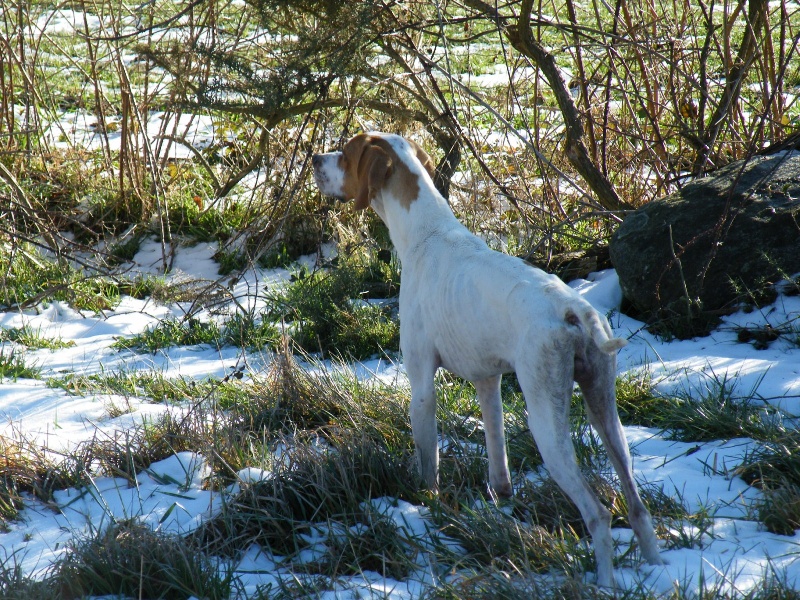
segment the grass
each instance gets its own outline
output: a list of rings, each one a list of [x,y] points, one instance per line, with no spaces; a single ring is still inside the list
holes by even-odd
[[[157,372],[134,372],[116,371],[87,375],[68,374],[60,378],[50,378],[47,383],[51,387],[62,389],[71,394],[83,396],[96,393],[121,395],[127,398],[137,397],[149,399],[155,401],[175,401],[203,397],[207,381],[188,380],[181,378],[169,379]]]
[[[224,503],[222,512],[207,521],[186,540],[165,536],[132,522],[117,523],[90,538],[78,540],[39,589],[67,589],[72,594],[130,593],[139,584],[160,597],[190,593],[214,597],[232,588],[225,572],[208,571],[210,556],[235,557],[255,543],[282,558],[281,568],[294,576],[298,589],[286,582],[285,594],[329,590],[342,578],[371,571],[400,580],[417,575],[421,558],[463,575],[431,591],[432,597],[451,597],[460,592],[488,598],[504,589],[511,597],[546,588],[548,594],[594,597],[582,584],[540,579],[564,572],[568,581],[593,568],[593,556],[582,540],[588,535],[578,512],[550,478],[520,477],[541,463],[524,426],[525,414],[513,379],[504,385],[508,400],[509,448],[518,495],[496,507],[486,489],[486,457],[471,384],[450,376],[440,378],[439,419],[447,443],[442,453],[442,488],[439,497],[427,495],[413,476],[413,447],[407,413],[408,391],[398,387],[360,381],[343,365],[314,374],[301,365],[285,345],[265,374],[194,381],[151,373],[113,373],[57,379],[50,384],[80,394],[113,393],[132,398],[168,399],[189,409],[183,416],[167,415],[116,439],[95,439],[61,462],[58,471],[20,442],[9,442],[2,455],[19,458],[3,472],[0,503],[5,523],[16,518],[28,492],[46,500],[56,488],[86,485],[86,464],[93,472],[132,480],[152,463],[182,450],[199,450],[212,459],[211,488],[220,490],[237,480],[235,473],[244,466],[262,468],[269,476],[261,481],[238,482],[238,491]],[[641,489],[667,548],[700,548],[713,538],[714,515],[706,511],[688,512],[680,498],[672,498],[653,485]],[[771,531],[789,533],[798,521],[791,509],[800,484],[791,482],[795,467],[762,454],[749,460],[767,494],[753,513]],[[612,512],[614,526],[625,527],[627,507],[588,429],[577,396],[572,418],[577,453],[599,498]],[[376,507],[390,497],[425,509],[436,535],[432,539],[411,533]],[[645,380],[624,379],[617,382],[622,405],[638,396],[651,400],[639,406],[637,420],[665,424],[665,409]],[[746,411],[730,415],[743,424],[713,430],[739,432],[753,427]],[[710,396],[723,405],[735,397],[728,383]],[[8,586],[34,585],[8,568]],[[785,462],[799,454],[784,435]],[[696,421],[712,419],[701,398]],[[708,436],[708,430],[691,425],[680,432]],[[668,410],[689,411],[682,403],[670,402]],[[108,568],[116,573],[112,579],[98,577]],[[147,580],[136,583],[135,569]]]
[[[492,567],[473,570],[469,575],[452,582],[442,582],[429,597],[444,600],[456,600],[465,598],[485,600],[524,600],[541,597],[552,598],[556,600],[598,599],[604,597],[603,592],[592,585],[583,583],[576,579],[570,579],[555,581],[537,577],[535,573],[529,571],[524,567],[513,565],[509,573]]]
[[[747,454],[735,473],[749,484],[761,488],[764,494],[757,502],[755,508],[758,518],[770,532],[791,536],[800,527],[800,433],[794,428],[782,434],[764,441]]]
[[[0,27],[16,47],[4,65],[6,87],[0,101],[1,161],[13,176],[0,178],[3,216],[0,226],[0,306],[24,313],[55,301],[95,314],[115,308],[124,294],[164,303],[217,304],[205,284],[173,282],[168,276],[128,279],[124,274],[147,238],[164,241],[166,270],[175,245],[216,244],[221,294],[252,266],[295,268],[294,281],[267,289],[264,313],[238,311],[227,317],[171,319],[115,344],[115,349],[144,354],[197,344],[241,349],[247,359],[263,350],[277,353],[265,373],[243,361],[223,377],[168,377],[158,370],[102,370],[98,374],[50,377],[46,385],[88,398],[107,396],[107,417],[115,418],[142,402],[161,403],[168,413],[109,439],[91,439],[64,455],[17,437],[0,438],[0,522],[7,524],[36,499],[49,502],[55,489],[86,485],[103,474],[133,482],[141,470],[181,449],[203,452],[213,469],[209,489],[226,490],[245,466],[263,469],[271,479],[240,485],[223,510],[189,538],[173,538],[130,521],[116,523],[70,545],[63,561],[39,581],[32,581],[8,558],[0,567],[0,597],[28,599],[122,594],[131,597],[228,597],[232,583],[209,556],[238,557],[255,542],[282,556],[280,589],[262,590],[255,597],[305,597],[340,590],[343,578],[370,570],[395,578],[418,577],[437,582],[424,592],[430,598],[596,598],[605,595],[579,578],[593,561],[577,511],[545,474],[528,428],[525,404],[511,377],[504,385],[509,456],[518,498],[496,506],[487,489],[485,441],[471,384],[441,375],[438,415],[443,440],[441,494],[435,498],[420,490],[414,474],[407,387],[361,381],[341,364],[321,371],[310,355],[349,361],[397,351],[399,271],[385,230],[374,217],[321,201],[309,175],[308,155],[364,123],[410,135],[439,159],[443,152],[417,122],[436,128],[457,105],[463,154],[450,202],[461,219],[498,246],[540,258],[593,246],[609,236],[616,223],[548,168],[542,156],[570,177],[575,173],[563,154],[563,126],[551,91],[502,41],[493,20],[444,5],[435,16],[423,2],[385,8],[394,34],[369,36],[396,54],[416,59],[417,48],[429,49],[459,76],[511,72],[512,80],[462,93],[391,63],[373,61],[367,78],[341,76],[325,87],[325,106],[302,118],[191,108],[204,73],[221,80],[276,64],[268,46],[248,43],[263,23],[250,8],[208,2],[187,13],[170,3],[131,7],[113,1],[101,7],[108,30],[41,32],[32,24],[51,7],[19,3],[0,19]],[[577,6],[577,28],[565,6],[536,30],[565,72],[572,72],[590,152],[625,200],[634,205],[668,193],[698,157],[693,141],[709,124],[682,114],[687,103],[712,103],[731,58],[745,28],[742,16],[668,8],[650,28],[627,27],[620,36],[617,16],[599,5]],[[646,377],[618,380],[617,393],[623,422],[658,429],[671,439],[697,442],[745,437],[758,441],[736,473],[765,493],[751,511],[771,532],[790,533],[799,525],[800,445],[791,419],[725,378],[682,395],[658,395]],[[769,38],[723,118],[710,161],[717,165],[744,154],[743,139],[760,143],[788,132],[779,123],[796,123],[800,106],[790,93],[799,76],[796,63],[779,64],[798,16],[772,3]],[[642,490],[668,548],[701,547],[713,533],[714,515],[705,509],[690,513],[682,500],[648,485]],[[579,462],[618,526],[625,526],[626,507],[576,395],[571,424]],[[58,350],[70,343],[24,327],[0,330],[0,378],[41,380],[42,372],[24,352],[34,349]],[[429,512],[438,543],[412,534],[375,507],[377,498],[402,498]],[[189,31],[213,31],[218,43],[244,50],[244,62],[207,69],[195,46],[181,37]],[[54,138],[46,132],[62,111],[93,120],[93,146],[86,146],[72,124]],[[308,272],[291,266],[292,259],[337,240],[340,257]],[[182,72],[154,62],[147,23],[168,27],[167,48]],[[746,598],[797,598],[793,589],[768,576]],[[311,21],[294,15],[274,37],[287,49]],[[510,131],[486,106],[494,107],[542,153],[500,140]],[[210,140],[194,140],[182,123],[202,117],[212,123]],[[741,340],[761,347],[774,341],[775,329],[738,331]],[[628,1],[617,6],[629,22],[652,22]],[[158,134],[140,129],[152,110],[165,110]],[[793,321],[775,327],[781,339],[800,339]],[[191,154],[187,161],[169,158],[167,138]],[[407,23],[419,24],[411,46],[401,45]],[[674,46],[665,56],[664,38],[707,42]],[[101,9],[79,2],[73,7],[92,18]],[[246,85],[229,97],[259,93]],[[627,597],[650,598],[648,590],[633,590]],[[136,28],[139,38],[114,35]],[[674,598],[690,595],[678,586]]]
[[[182,537],[153,531],[149,526],[130,521],[111,525],[89,540],[78,540],[57,566],[55,580],[62,597],[79,597],[108,595],[181,600],[191,596],[219,600],[229,599],[232,589],[230,577],[221,574],[217,562],[187,545]]]
[[[128,278],[108,275],[92,270],[84,270],[65,260],[58,260],[28,244],[21,244],[11,252],[4,248],[0,248],[0,270],[3,274],[0,289],[0,307],[17,308],[59,301],[65,302],[75,309],[96,312],[114,308],[124,294],[139,298],[150,296],[159,288],[158,278],[146,277]],[[37,333],[29,330],[13,334],[4,332],[3,336],[16,335],[31,341],[38,337]]]
[[[472,508],[461,506],[458,511],[445,510],[437,517],[442,535],[456,541],[465,552],[467,558],[453,556],[451,560],[473,568],[488,564],[504,572],[522,567],[525,571],[542,573],[555,570],[572,573],[590,566],[592,561],[586,549],[580,547],[579,538],[572,532],[564,531],[555,535],[540,525],[521,521],[488,504]]]
[[[790,482],[783,482],[779,485],[765,489],[763,498],[756,505],[758,520],[762,522],[768,531],[782,535],[793,536],[800,527],[800,486]]]
[[[44,503],[52,502],[54,491],[90,485],[93,478],[99,476],[122,477],[133,483],[139,473],[154,463],[184,450],[219,447],[218,454],[223,461],[232,454],[224,450],[230,432],[221,427],[217,439],[207,425],[215,422],[214,416],[205,411],[196,410],[183,416],[174,416],[168,413],[125,431],[114,437],[94,437],[79,444],[69,451],[42,447],[18,433],[11,437],[0,436],[0,449],[4,458],[0,468],[0,525],[17,518],[19,510],[27,505],[27,498],[33,497]],[[221,470],[230,479],[229,471]]]
[[[736,393],[736,381],[711,375],[698,399],[687,394],[680,397],[666,397],[655,393],[645,380],[628,379],[618,381],[617,390],[623,422],[660,428],[672,439],[688,442],[702,442],[740,438],[750,438],[757,441],[756,447],[745,454],[742,462],[732,473],[748,483],[763,490],[763,496],[752,506],[756,517],[770,532],[792,536],[800,525],[800,435],[792,418],[761,400],[757,394],[758,383],[743,395]],[[707,523],[708,519],[700,515],[702,523]]]
[[[332,540],[330,554],[327,563],[328,570],[321,574],[334,578],[341,575],[355,575],[368,571],[374,571],[385,577],[401,580],[409,576],[417,567],[413,559],[419,550],[409,543],[406,536],[402,535],[399,527],[393,520],[373,510],[366,510],[361,523],[347,529],[343,536]]]
[[[109,395],[120,396],[130,403],[133,398],[155,403],[176,404],[180,403],[205,401],[210,405],[215,405],[222,409],[237,408],[244,411],[256,394],[247,383],[242,381],[243,371],[239,369],[233,369],[227,378],[208,377],[201,379],[179,377],[169,378],[159,371],[126,371],[122,370],[86,375],[68,374],[62,377],[52,377],[46,380],[49,387],[61,389],[70,394],[82,396],[99,395]]]
[[[739,326],[734,328],[739,342],[751,344],[755,349],[762,350],[769,348],[772,343],[778,340],[786,340],[791,346],[800,347],[800,317],[790,318],[785,322],[760,326]],[[783,296],[798,296],[800,284],[787,276],[780,287]]]
[[[388,496],[407,499],[416,497],[418,486],[407,475],[411,456],[394,453],[380,441],[362,437],[356,433],[337,438],[330,437],[296,440],[290,453],[279,463],[274,465],[271,477],[261,482],[246,486],[229,504],[226,513],[207,522],[200,534],[204,544],[213,550],[228,553],[232,542],[239,548],[257,542],[279,555],[294,556],[306,546],[301,533],[310,531],[314,523],[333,521],[353,525],[353,515],[359,514],[359,506],[370,499]]]
[[[660,428],[671,439],[687,442],[705,442],[723,439],[750,438],[758,442],[754,448],[746,453],[741,464],[732,472],[750,485],[762,488],[764,494],[752,507],[755,517],[771,532],[791,536],[800,526],[800,436],[793,419],[761,400],[757,394],[758,383],[743,395],[736,392],[736,381],[712,375],[696,399],[687,394],[679,397],[668,397],[655,393],[645,379],[618,379],[617,388],[621,417],[624,423]],[[677,536],[669,534],[676,544],[688,543],[684,534]],[[709,519],[700,515],[694,516],[707,525]]]
[[[287,287],[268,293],[269,308],[260,314],[239,312],[221,321],[194,318],[168,318],[134,336],[117,339],[113,347],[119,350],[154,353],[169,347],[207,344],[219,348],[228,345],[254,350],[270,349],[278,346],[284,335],[288,335],[300,353],[320,353],[325,356],[365,359],[373,356],[397,351],[399,344],[399,326],[396,313],[396,301],[382,299],[397,296],[399,277],[396,267],[368,253],[365,260],[364,256],[339,257],[335,268],[319,270],[309,273],[301,268]],[[377,303],[370,302],[377,297],[382,300]]]
[[[20,566],[16,561],[16,557],[12,556],[0,561],[0,596],[5,600],[51,600],[56,596],[55,583],[51,580],[40,581],[25,575]]]
[[[72,340],[65,341],[59,337],[53,338],[44,336],[40,330],[35,330],[31,327],[27,325],[19,328],[0,328],[0,342],[9,341],[23,345],[30,349],[42,349],[44,348],[53,350],[66,348],[75,346],[75,342]]]
[[[92,462],[91,457],[85,447],[68,454],[60,456],[56,453],[40,447],[36,444],[20,435],[16,434],[12,436],[0,435],[0,450],[4,459],[0,467],[0,527],[18,517],[18,512],[26,505],[27,497],[33,497],[43,502],[51,502],[54,491],[84,485],[89,479],[87,468]]]
[[[275,346],[281,337],[276,325],[263,319],[259,319],[251,314],[237,313],[219,325],[214,321],[201,321],[196,318],[179,319],[169,318],[160,321],[157,325],[131,337],[117,339],[112,347],[118,350],[130,350],[153,353],[163,349],[178,346],[189,346],[205,344],[219,348],[230,345],[258,350]]]
[[[750,390],[742,395],[737,390],[736,380],[711,373],[703,388],[674,395],[663,395],[654,391],[647,377],[622,379],[617,381],[617,394],[620,417],[623,423],[658,428],[666,432],[669,439],[698,442],[739,438],[750,438],[758,440],[770,440],[783,435],[794,426],[781,411],[759,399],[757,392],[758,383]]]
[[[738,472],[741,477],[749,483],[761,487],[768,488],[785,483],[796,485],[800,485],[800,435],[795,429],[785,434],[764,442],[746,456],[744,461]]]
[[[134,349],[138,351],[154,353],[161,349],[176,346],[190,346],[204,344],[215,344],[221,339],[221,332],[219,326],[213,321],[205,322],[192,318],[185,320],[181,320],[173,318],[169,318],[161,321],[154,327],[147,329],[142,333],[129,338],[119,338],[113,345],[114,349],[121,350]]]
[[[24,358],[14,349],[9,349],[4,345],[0,347],[0,378],[4,378],[11,379],[15,381],[19,379],[40,379],[40,369],[26,364]]]
[[[26,487],[25,480],[32,480],[32,469],[29,464],[34,461],[28,461],[25,456],[21,455],[15,443],[3,437],[0,441],[0,448],[6,458],[0,481],[0,525],[4,526],[6,522],[17,518],[19,510],[24,507],[22,493]]]
[[[392,298],[399,293],[399,276],[394,265],[382,261],[374,254],[369,254],[365,260],[356,254],[348,259],[340,256],[334,268],[310,272],[300,271],[286,289],[270,298],[272,306],[271,318],[288,324],[291,337],[306,353],[319,352],[329,355],[362,359],[384,351],[397,351],[399,343],[399,328],[392,305],[385,306],[368,302],[374,298]]]
[[[117,305],[122,295],[126,294],[136,297],[143,297],[152,294],[155,283],[149,279],[129,279],[112,277],[79,268],[64,260],[56,260],[23,244],[10,253],[0,248],[0,269],[4,274],[0,288],[0,307],[20,307],[59,300],[67,303],[74,308],[94,312],[110,309]]]

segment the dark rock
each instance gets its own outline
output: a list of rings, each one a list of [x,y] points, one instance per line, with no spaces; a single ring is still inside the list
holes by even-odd
[[[756,155],[746,161],[737,161],[704,178],[688,183],[677,193],[649,203],[628,216],[613,236],[610,247],[611,260],[617,271],[624,295],[640,315],[651,321],[662,320],[696,324],[737,308],[742,301],[760,301],[771,291],[770,284],[800,272],[800,152],[790,149],[767,155]],[[687,331],[670,331],[682,337],[699,332],[691,325]]]
[[[556,275],[564,281],[569,282],[577,278],[585,279],[590,273],[605,269],[613,268],[609,256],[609,249],[607,245],[599,244],[591,247],[573,251],[554,254],[545,259],[533,254],[521,257],[531,265]]]

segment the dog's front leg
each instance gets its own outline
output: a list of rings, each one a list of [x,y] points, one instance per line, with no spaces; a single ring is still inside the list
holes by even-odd
[[[420,474],[426,486],[434,492],[438,492],[438,479],[439,459],[436,416],[436,399],[434,387],[430,385],[423,391],[417,393],[412,385],[412,396],[410,410],[411,423]]]
[[[432,365],[420,364],[413,360],[406,360],[406,368],[411,386],[410,418],[420,474],[426,486],[434,492],[438,492],[438,477],[439,459],[436,414],[436,393],[434,383],[434,375],[436,370]]]

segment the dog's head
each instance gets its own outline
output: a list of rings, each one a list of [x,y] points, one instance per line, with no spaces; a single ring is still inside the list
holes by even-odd
[[[356,210],[366,209],[379,192],[390,188],[392,196],[408,208],[417,197],[420,189],[419,177],[432,177],[434,167],[431,158],[416,144],[396,135],[374,132],[357,135],[348,141],[341,151],[314,155],[312,161],[316,182],[322,194],[344,200],[354,199]]]

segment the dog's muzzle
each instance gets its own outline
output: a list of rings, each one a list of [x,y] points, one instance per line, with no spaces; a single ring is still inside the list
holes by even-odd
[[[338,161],[333,152],[326,154],[314,154],[312,157],[312,164],[315,181],[322,195],[333,197],[341,201],[346,201],[343,192],[343,174],[336,164]]]

